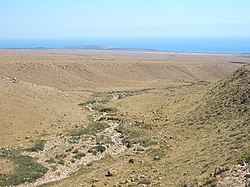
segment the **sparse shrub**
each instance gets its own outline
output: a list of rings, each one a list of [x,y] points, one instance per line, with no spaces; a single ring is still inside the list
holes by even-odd
[[[57,170],[57,166],[55,165],[51,165],[50,167],[52,171],[56,171]]]
[[[143,179],[137,184],[142,184],[147,185],[151,184],[151,180],[147,179]]]
[[[155,142],[150,139],[144,139],[146,140],[142,140],[140,141],[140,145],[142,145],[144,147],[148,147],[155,144]]]
[[[138,152],[142,152],[145,151],[143,148],[139,147],[135,150]]]
[[[98,109],[99,112],[112,113],[116,112],[118,110],[114,108],[110,108],[100,107]]]
[[[65,158],[67,155],[62,153],[63,154],[57,154],[55,157],[55,158],[60,160],[61,159]]]
[[[44,149],[45,141],[43,140],[40,140],[36,141],[33,147],[25,149],[27,150],[25,151],[32,152],[37,152],[45,150]]]
[[[93,154],[94,155],[95,155],[99,152],[103,153],[106,149],[107,148],[102,145],[98,145],[96,146],[95,146],[89,149],[88,152]]]
[[[55,163],[56,162],[54,158],[50,158],[50,159],[44,161],[50,164]]]
[[[71,152],[74,148],[75,147],[71,147],[67,149],[66,148],[65,152]]]
[[[77,134],[73,134],[68,140],[69,143],[74,144],[79,142],[80,138],[80,134],[75,133]]]
[[[78,104],[78,106],[84,107],[90,104],[94,104],[97,103],[97,100],[89,100],[91,101],[86,101],[88,102]]]
[[[15,167],[14,171],[4,176],[0,174],[0,186],[14,186],[27,182],[32,182],[41,177],[48,171],[48,169],[42,165],[38,163],[31,157],[27,156],[23,156],[19,150],[10,150],[6,151],[1,151],[1,157],[8,159],[15,165]]]
[[[152,150],[148,153],[149,155],[150,156],[154,158],[154,157],[158,157],[161,158],[165,156],[165,150],[161,148],[156,148],[158,149],[154,149]]]
[[[125,136],[123,140],[123,142],[125,145],[127,140],[128,141],[132,143],[133,142],[137,142],[138,139],[140,135],[137,131],[130,129],[132,128],[126,127],[123,123],[121,124],[117,127],[115,129],[117,132],[123,134]]]
[[[98,136],[96,138],[97,143],[96,144],[98,145],[102,145],[113,144],[113,143],[112,139],[108,136],[102,135]]]
[[[249,155],[245,158],[245,162],[249,164],[250,164],[250,155]]]
[[[189,184],[188,184],[184,182],[184,183],[181,184],[180,187],[189,187]]]
[[[79,159],[80,159],[85,156],[86,156],[86,154],[82,152],[78,152],[74,157],[74,158]]]
[[[98,151],[97,153],[97,150],[93,149],[89,149],[88,152],[94,154],[92,155],[97,155]]]
[[[64,165],[65,164],[64,159],[63,161],[62,159],[58,161],[58,164]]]
[[[68,139],[68,143],[73,144],[79,143],[78,142],[78,141],[73,139]]]
[[[238,158],[238,163],[242,165],[245,163],[243,162],[250,164],[250,154],[243,154],[239,160]]]
[[[193,187],[194,185],[188,182],[182,182],[180,185],[180,187]]]
[[[96,135],[96,134],[101,132],[105,130],[105,129],[110,127],[110,125],[105,123],[96,123],[98,122],[90,124],[85,128],[78,130],[80,131],[74,132],[70,135],[73,137],[79,136],[77,137],[80,137],[82,135]],[[74,139],[70,138],[72,139],[67,140],[72,142],[68,142],[70,143],[73,142],[71,143],[76,143],[77,141],[73,138]]]
[[[211,179],[207,179],[205,182],[204,186],[211,187],[216,187],[216,185],[217,179],[215,178],[209,178]]]

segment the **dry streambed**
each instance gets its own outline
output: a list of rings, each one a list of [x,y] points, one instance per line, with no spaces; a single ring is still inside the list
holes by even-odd
[[[84,165],[89,165],[91,162],[99,160],[105,157],[123,153],[125,151],[138,151],[142,152],[147,149],[137,142],[130,142],[129,137],[138,135],[124,127],[133,126],[133,122],[118,118],[118,112],[115,108],[107,107],[107,104],[115,100],[141,93],[149,90],[140,90],[138,91],[113,92],[103,93],[97,93],[93,94],[92,99],[85,103],[79,104],[79,107],[82,107],[90,111],[89,120],[90,122],[87,127],[83,128],[81,126],[75,125],[75,129],[68,132],[51,135],[43,137],[35,142],[33,147],[23,150],[2,149],[0,157],[8,160],[16,165],[16,166],[12,173],[3,173],[0,177],[0,184],[3,185],[36,186],[46,183],[63,179],[79,169]],[[29,173],[35,173],[34,175],[30,175]]]

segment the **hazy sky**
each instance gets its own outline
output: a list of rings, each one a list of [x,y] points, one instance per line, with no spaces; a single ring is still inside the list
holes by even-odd
[[[96,37],[126,37],[149,36],[246,36],[250,36],[250,0],[0,0],[0,39],[35,38],[73,38]]]

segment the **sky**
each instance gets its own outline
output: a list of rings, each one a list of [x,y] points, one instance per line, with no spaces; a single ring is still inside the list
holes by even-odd
[[[98,37],[157,37],[182,36],[250,36],[250,0],[0,0],[0,39],[21,39],[60,38],[75,38]]]

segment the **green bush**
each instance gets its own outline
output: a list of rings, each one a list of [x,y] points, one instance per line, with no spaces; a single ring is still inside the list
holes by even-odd
[[[95,122],[97,123],[92,123],[87,126],[86,128],[80,129],[80,130],[76,132],[72,132],[71,135],[73,137],[80,137],[82,135],[96,135],[96,134],[101,132],[105,130],[105,129],[110,127],[111,126],[105,123],[101,123]]]
[[[36,141],[33,147],[25,149],[27,150],[25,151],[32,152],[37,152],[45,150],[44,149],[45,141],[43,140],[40,140]]]
[[[216,187],[217,185],[216,186],[217,179],[216,178],[212,178],[207,180],[206,180],[204,185],[208,187]]]
[[[74,148],[75,147],[71,147],[67,149],[66,148],[65,152],[71,152]]]
[[[111,108],[99,107],[97,110],[100,112],[105,113],[103,112],[107,113],[110,113],[117,112],[117,109],[113,108]]]
[[[250,164],[250,154],[244,154],[240,156],[240,159],[238,159],[238,163],[242,165],[245,163],[246,163]]]
[[[59,160],[60,160],[67,157],[67,155],[62,153],[63,154],[58,154],[54,157]]]
[[[102,145],[98,145],[96,146],[95,146],[89,149],[88,152],[93,154],[94,155],[95,155],[99,152],[103,153],[106,149],[107,148]]]
[[[33,182],[37,179],[42,177],[48,170],[47,168],[40,164],[35,161],[32,157],[26,156],[21,155],[21,152],[17,150],[9,150],[7,151],[1,151],[1,157],[2,157],[11,161],[15,166],[14,171],[4,176],[0,174],[0,186],[9,186],[18,185],[27,182]]]
[[[50,158],[50,159],[44,161],[50,164],[53,163],[55,163],[56,162],[54,158]]]
[[[64,159],[63,161],[62,159],[58,161],[58,164],[64,165],[65,164]]]
[[[75,157],[73,158],[80,159],[85,156],[86,156],[86,154],[82,152],[79,152],[75,154],[77,155],[73,156]]]

